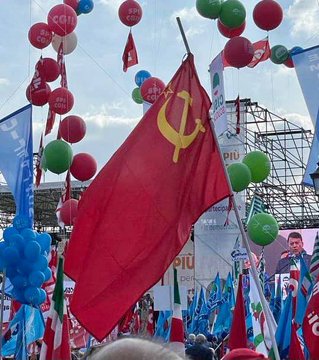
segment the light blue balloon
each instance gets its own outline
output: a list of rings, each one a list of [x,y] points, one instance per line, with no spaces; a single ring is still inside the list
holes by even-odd
[[[80,0],[78,4],[77,10],[77,14],[79,15],[82,14],[86,14],[90,13],[93,9],[94,8],[94,4],[92,0]]]
[[[28,285],[28,280],[26,276],[23,276],[18,274],[14,277],[10,279],[12,284],[14,287],[19,289],[26,288]]]
[[[48,266],[48,261],[45,255],[40,255],[36,261],[32,264],[32,269],[35,270],[39,270],[43,272],[45,271]]]
[[[11,226],[7,228],[3,231],[3,237],[5,241],[9,241],[8,240],[11,236],[15,234],[19,234],[19,231],[14,227]]]
[[[52,272],[50,268],[48,267],[44,270],[43,274],[44,273],[45,278],[45,282],[49,281],[50,280],[52,276]]]
[[[18,263],[20,259],[19,253],[17,249],[13,247],[9,246],[5,248],[3,252],[3,260],[4,260],[6,265],[14,265]]]
[[[45,276],[44,273],[38,270],[36,271],[31,272],[28,278],[29,282],[30,285],[36,287],[41,287],[45,280]]]
[[[37,304],[39,300],[40,296],[40,290],[39,288],[30,286],[31,287],[27,287],[24,291],[24,297],[27,302],[31,304]]]
[[[37,235],[36,232],[29,228],[25,228],[27,229],[23,229],[20,234],[21,234],[22,237],[26,240],[35,240]]]
[[[151,77],[151,75],[148,71],[144,70],[141,70],[137,72],[135,76],[135,82],[138,87],[140,87],[145,80]]]
[[[14,219],[13,220],[13,225],[16,229],[21,230],[25,228],[30,228],[31,226],[31,222],[29,218],[24,215],[16,215]]]
[[[35,263],[26,259],[23,259],[18,263],[16,268],[18,272],[22,275],[28,276],[33,270],[33,264]]]
[[[39,244],[41,248],[41,253],[47,252],[47,254],[50,250],[51,244],[51,236],[47,233],[42,233],[37,236],[36,240]]]
[[[24,254],[26,258],[27,259],[31,261],[36,261],[40,255],[41,251],[41,248],[38,242],[34,241],[30,241],[26,243],[24,250]]]
[[[8,245],[14,248],[16,248],[19,253],[23,251],[25,242],[24,238],[19,234],[13,234],[15,235],[11,235],[7,242]]]
[[[40,289],[40,294],[38,304],[36,305],[39,305],[45,302],[47,297],[47,295],[44,289],[40,288],[39,291]]]

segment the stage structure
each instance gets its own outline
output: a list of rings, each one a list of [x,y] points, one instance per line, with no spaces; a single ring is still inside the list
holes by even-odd
[[[282,229],[319,228],[319,200],[314,194],[313,189],[302,185],[302,178],[307,162],[313,135],[312,130],[306,130],[290,121],[270,111],[249,99],[240,99],[240,107],[246,114],[244,123],[239,124],[246,132],[246,152],[254,150],[261,150],[268,154],[271,161],[271,174],[264,183],[249,187],[246,196],[246,202],[248,206],[252,197],[256,193],[262,196],[268,212],[275,216]],[[39,188],[35,190],[35,228],[57,234],[66,235],[67,230],[61,230],[57,223],[55,211],[64,185],[63,182],[42,183]],[[4,228],[10,225],[15,212],[13,198],[6,184],[0,182],[0,228]],[[91,182],[71,181],[72,197],[78,198]],[[235,116],[235,101],[227,101],[227,107],[230,116]],[[230,129],[229,136],[234,136],[236,129]],[[35,159],[37,154],[33,154]]]

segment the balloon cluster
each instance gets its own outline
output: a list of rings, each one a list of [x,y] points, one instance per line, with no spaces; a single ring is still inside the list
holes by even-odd
[[[270,173],[270,161],[266,154],[260,151],[253,151],[247,154],[246,154],[241,163],[232,163],[227,167],[227,171],[229,176],[233,191],[238,192],[245,190],[251,182],[255,183],[259,183],[263,181],[267,178]]]
[[[247,66],[252,60],[254,56],[254,48],[252,43],[246,38],[241,36],[246,27],[246,11],[244,5],[238,0],[196,0],[196,7],[199,14],[206,18],[213,19],[217,19],[217,28],[222,35],[230,39],[226,44],[224,50],[224,56],[229,65],[233,67],[240,68]],[[268,31],[273,30],[279,26],[283,19],[283,11],[280,5],[274,0],[261,0],[255,6],[253,12],[253,20],[258,28]],[[282,48],[278,53],[274,48],[271,59],[276,63],[283,63],[289,67],[294,67],[288,52],[283,53]]]
[[[283,64],[290,68],[293,68],[294,66],[292,59],[292,55],[293,55],[302,51],[304,50],[300,47],[296,46],[289,50],[284,46],[282,45],[276,45],[271,48],[271,54],[270,58],[271,60],[274,64]]]
[[[64,55],[70,54],[76,47],[77,43],[77,38],[74,31],[77,25],[77,15],[90,13],[94,6],[93,0],[64,0],[64,3],[54,6],[49,12],[47,16],[47,23],[39,23],[32,25],[29,31],[29,39],[32,45],[37,48],[42,49],[52,43],[54,50],[58,53],[57,60],[41,57],[36,66],[35,74],[27,90],[27,97],[33,105],[42,106],[49,103],[49,113],[54,114],[64,115],[72,110],[74,103],[74,98],[72,94],[68,89],[66,77],[66,70],[64,60]],[[82,140],[86,133],[86,123],[81,117],[74,115],[67,115],[60,123],[58,140],[54,140],[48,143],[44,149],[41,161],[41,165],[44,170],[49,170],[57,175],[69,170],[73,177],[80,181],[86,181],[90,179],[95,175],[97,168],[97,164],[94,158],[90,154],[84,153],[80,153],[73,156],[73,152],[70,144],[76,143]],[[55,81],[61,75],[61,86],[52,91],[47,82]],[[68,212],[71,207],[70,202],[65,202],[62,207],[66,207]],[[78,201],[72,198],[72,210],[74,207],[74,203]],[[71,221],[65,224],[71,225]]]
[[[47,233],[38,233],[29,228],[29,221],[23,215],[17,215],[13,221],[13,225],[5,229],[3,233],[4,241],[0,241],[0,265],[1,271],[6,268],[6,274],[13,286],[12,294],[13,298],[23,304],[40,305],[46,300],[46,292],[41,288],[42,284],[50,279],[52,274],[48,264],[47,256],[50,251],[51,241],[51,236]]]
[[[144,70],[141,70],[136,73],[135,78],[135,82],[137,86],[132,92],[132,99],[138,104],[142,104],[144,101],[153,104],[157,99],[163,91],[165,89],[165,85],[163,81],[156,77],[152,77],[148,71]]]

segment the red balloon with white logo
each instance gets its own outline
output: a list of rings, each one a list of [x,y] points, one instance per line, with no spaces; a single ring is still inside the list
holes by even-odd
[[[64,4],[60,4],[53,7],[49,12],[47,17],[48,25],[52,32],[61,36],[64,36],[72,32],[75,28],[77,24],[77,15],[75,11],[71,6]]]
[[[236,36],[240,36],[244,31],[246,26],[246,22],[244,20],[243,24],[236,28],[230,28],[226,26],[218,19],[217,26],[220,33],[224,36],[228,38],[232,38]]]
[[[29,102],[34,105],[37,106],[41,106],[45,105],[48,101],[51,91],[51,90],[50,86],[46,83],[44,83],[43,86],[39,87],[35,89],[31,84],[27,87],[26,92],[26,96]]]
[[[49,97],[49,106],[52,111],[58,114],[62,115],[68,113],[72,108],[74,104],[74,98],[72,94],[68,89],[61,87],[52,91]]]
[[[241,68],[246,66],[250,63],[253,58],[254,54],[254,49],[252,43],[245,37],[238,36],[230,39],[226,44],[224,50],[224,55],[226,60],[230,66],[237,68]]]
[[[60,210],[60,218],[64,224],[68,226],[73,225],[76,219],[78,211],[78,200],[74,199],[70,199],[66,201],[65,201],[61,207]]]
[[[39,49],[42,49],[46,47],[51,43],[52,39],[52,32],[49,27],[47,23],[40,22],[31,26],[28,33],[28,38],[31,44],[35,47]]]
[[[36,66],[40,69],[41,76],[43,76],[44,80],[48,82],[52,82],[56,80],[59,76],[60,74],[60,70],[57,61],[51,58],[44,58],[41,60],[39,60]]]
[[[253,11],[253,18],[256,25],[261,29],[269,31],[274,29],[278,27],[281,23],[283,19],[283,11],[280,5],[276,1],[272,0],[262,0],[258,3],[257,3]]]
[[[142,9],[138,2],[134,0],[125,0],[120,6],[118,12],[119,17],[121,22],[125,25],[130,27],[135,25],[140,22],[140,21],[142,17]]]
[[[61,135],[64,140],[70,143],[76,143],[83,139],[86,133],[86,124],[84,120],[80,117],[75,115],[70,115],[66,117],[65,117],[60,124],[59,131]]]
[[[149,103],[154,103],[161,94],[165,88],[165,85],[163,81],[155,77],[150,77],[143,82],[140,89],[143,100]]]
[[[92,178],[96,173],[97,169],[97,165],[96,161],[90,154],[86,153],[79,153],[74,156],[73,159],[70,169],[70,171],[73,177],[80,181],[86,181]]]

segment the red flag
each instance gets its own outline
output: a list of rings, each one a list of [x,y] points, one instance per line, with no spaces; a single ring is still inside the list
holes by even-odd
[[[292,293],[292,306],[293,304],[292,316],[294,319],[296,312],[296,306],[297,300],[298,286],[299,282],[300,272],[297,266],[296,261],[294,258],[291,258],[290,261],[290,271],[289,288],[291,289]]]
[[[138,64],[138,59],[137,52],[133,38],[131,31],[130,31],[122,57],[123,65],[123,71],[126,72],[128,68],[134,65]]]
[[[305,343],[309,351],[311,359],[319,359],[319,276],[316,283],[313,288],[311,296],[308,303],[302,327],[304,338]]]
[[[305,358],[297,333],[297,327],[296,323],[293,322],[292,324],[291,333],[291,341],[289,349],[289,359],[292,360],[305,360]]]
[[[263,61],[266,61],[270,56],[270,48],[269,44],[268,37],[264,39],[254,43],[253,42],[254,54],[252,61],[246,66],[252,68],[256,66],[258,64]],[[227,67],[231,66],[227,61],[224,56],[223,52],[222,57],[224,68]]]
[[[51,133],[52,130],[54,125],[56,113],[49,108],[48,113],[46,125],[45,132],[45,136]]]
[[[42,90],[40,89],[46,89],[46,84],[44,75],[43,60],[42,55],[39,60],[36,64],[35,67],[35,71],[33,77],[31,81],[29,90],[31,95],[34,91]]]
[[[123,315],[142,295],[148,289],[158,282],[168,267],[188,240],[192,226],[206,209],[230,195],[229,189],[220,152],[210,128],[209,113],[211,103],[207,94],[200,84],[194,64],[193,55],[189,54],[165,90],[145,115],[124,143],[96,177],[81,198],[76,223],[73,230],[66,258],[66,273],[77,282],[70,309],[83,326],[99,340],[103,339],[112,329]]]
[[[60,70],[61,78],[60,84],[62,88],[63,87],[68,88],[67,79],[65,62],[64,58],[63,47],[63,41],[62,41],[59,47],[57,57],[57,62]]]
[[[44,148],[43,143],[43,132],[41,135],[40,141],[39,148],[36,161],[36,174],[35,185],[37,188],[40,184],[42,175],[42,171],[41,162]]]
[[[232,325],[230,331],[228,344],[230,349],[231,350],[239,348],[247,348],[248,343],[246,327],[245,318],[245,311],[243,295],[242,288],[242,274],[239,275],[236,303],[234,310]]]

